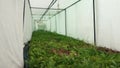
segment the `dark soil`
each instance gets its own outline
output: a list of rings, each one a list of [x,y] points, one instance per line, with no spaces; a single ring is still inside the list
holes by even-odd
[[[70,53],[70,51],[63,49],[57,49],[59,50],[55,49],[52,49],[51,51],[52,53],[60,55],[60,56],[65,55],[69,55]]]
[[[108,48],[103,47],[99,47],[96,49],[109,53],[120,53],[120,51],[116,51]]]

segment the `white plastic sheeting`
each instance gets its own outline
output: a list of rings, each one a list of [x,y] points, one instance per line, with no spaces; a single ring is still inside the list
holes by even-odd
[[[70,36],[78,39],[83,40],[85,41],[93,44],[94,42],[94,36],[93,21],[93,8],[92,10],[93,6],[92,3],[93,5],[93,0],[81,0],[80,2],[67,9],[67,32],[68,36]]]
[[[56,32],[56,25],[55,18],[54,16],[51,20],[51,32]]]
[[[66,20],[66,27],[65,24],[65,11],[62,12],[51,18],[52,22],[50,23],[55,25],[51,25],[51,27],[55,29],[56,27],[57,33],[65,35],[66,31],[67,33],[67,36],[75,37],[74,38],[86,41],[86,42],[91,43],[93,44],[94,42],[94,36],[93,21],[93,0],[88,0],[90,1],[86,0],[83,0],[79,2],[78,3],[67,9],[66,10],[66,14],[67,12],[66,17],[67,17]],[[57,25],[53,24],[56,23]],[[66,29],[65,28],[67,28],[67,32]],[[73,1],[69,2],[70,3]],[[63,4],[65,4],[64,2]],[[55,18],[56,16],[56,20]]]
[[[35,31],[38,30],[38,21],[36,20],[34,20],[34,22],[35,26],[34,24],[35,30],[34,28]]]
[[[24,19],[25,17],[24,22],[24,43],[28,43],[26,42],[30,41],[32,34],[32,33],[34,29],[34,25],[32,19],[30,7],[29,2],[28,0],[25,0],[25,15]]]
[[[50,31],[50,30],[51,26],[50,28],[51,24],[49,20],[47,20],[45,24],[46,24],[46,31]]]
[[[96,18],[97,33],[97,45],[100,46],[109,48],[120,51],[120,29],[119,31],[120,27],[120,0],[96,0],[96,16],[97,20]]]
[[[54,16],[49,19],[48,19],[46,24],[47,26],[46,25],[47,30],[52,32],[56,32],[60,34],[65,35],[65,12],[64,11],[60,13],[59,14]]]
[[[23,42],[23,7],[24,1],[22,0],[0,0],[0,68],[23,68],[23,45],[24,47]]]
[[[64,11],[60,13],[61,14],[56,15],[56,19],[57,27],[57,33],[65,35],[65,12]]]

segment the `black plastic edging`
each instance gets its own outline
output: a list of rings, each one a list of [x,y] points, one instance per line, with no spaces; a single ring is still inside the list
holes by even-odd
[[[29,50],[29,46],[30,42],[29,40],[27,43],[26,42],[23,50],[25,51],[23,51],[24,59],[24,68],[29,68],[29,65],[27,61],[29,60],[29,52],[28,54]]]
[[[30,41],[28,41],[25,45],[23,51],[24,63],[24,68],[29,68],[29,66],[27,62],[25,61],[28,61],[29,57],[28,51],[29,53],[29,47]],[[26,4],[26,0],[24,0],[24,4],[23,13],[23,23],[26,23],[24,22],[25,20],[25,16],[26,8],[25,10]],[[32,11],[30,7],[30,1],[28,0],[29,8],[30,8],[31,16],[32,16]],[[32,18],[33,18],[34,17],[32,17]],[[24,25],[23,24],[23,26],[24,26]]]
[[[96,19],[95,6],[95,0],[93,0],[93,20],[94,32],[94,45],[96,45]]]

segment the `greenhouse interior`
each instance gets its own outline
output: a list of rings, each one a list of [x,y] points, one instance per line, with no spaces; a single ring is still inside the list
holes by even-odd
[[[120,0],[0,0],[0,68],[120,68],[120,29]]]

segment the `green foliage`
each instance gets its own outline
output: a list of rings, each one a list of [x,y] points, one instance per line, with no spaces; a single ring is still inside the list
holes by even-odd
[[[29,65],[30,68],[120,68],[120,54],[118,53],[114,53],[110,54],[103,51],[97,50],[98,49],[94,46],[90,44],[85,43],[84,41],[80,41],[75,39],[54,33],[43,31],[37,31],[33,33],[32,39],[30,45],[29,55],[30,57],[28,61]]]

